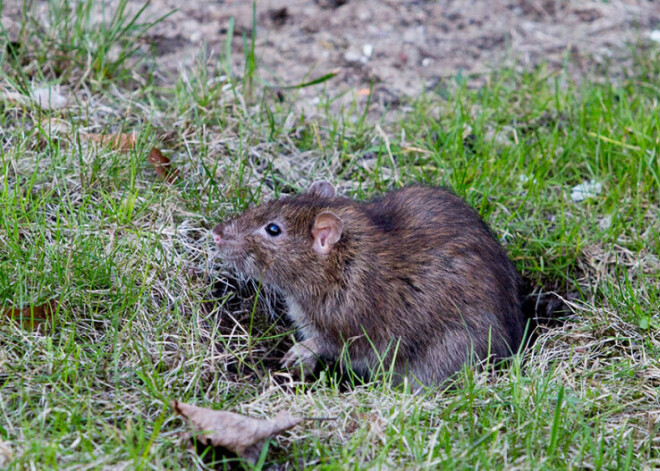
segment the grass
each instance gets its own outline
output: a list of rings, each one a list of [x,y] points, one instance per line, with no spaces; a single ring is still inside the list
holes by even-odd
[[[213,466],[181,448],[177,434],[187,428],[167,406],[171,399],[268,418],[283,408],[305,416],[338,417],[336,421],[308,423],[272,441],[264,466],[329,469],[400,468],[485,469],[640,469],[660,466],[658,398],[660,382],[658,309],[660,293],[660,168],[659,57],[657,49],[635,50],[635,72],[615,82],[572,77],[543,69],[494,72],[484,87],[471,89],[460,78],[414,99],[377,122],[358,104],[342,111],[334,107],[331,81],[316,118],[306,118],[295,109],[295,88],[285,91],[281,102],[269,88],[260,87],[253,39],[247,48],[246,84],[221,60],[201,55],[195,67],[163,82],[154,81],[140,50],[130,47],[150,26],[121,8],[108,13],[103,27],[93,26],[89,12],[100,6],[90,0],[74,8],[62,0],[49,0],[49,15],[60,19],[46,26],[26,13],[19,42],[2,44],[0,97],[0,306],[37,306],[53,298],[60,302],[54,317],[33,331],[5,319],[0,326],[0,463],[10,469],[203,468]],[[215,258],[208,231],[216,222],[254,202],[301,188],[317,177],[328,177],[352,197],[363,198],[413,181],[448,185],[482,213],[537,291],[555,291],[568,298],[574,316],[561,326],[543,329],[537,342],[499,373],[464,370],[456,389],[413,395],[377,382],[342,390],[333,380],[292,384],[273,367],[290,342],[290,329],[265,313],[281,313],[281,306],[254,284],[234,279]],[[34,101],[12,98],[42,85],[59,85],[69,99],[65,108],[41,109]],[[122,131],[138,131],[138,147],[126,153],[85,140],[84,134]],[[158,180],[146,157],[155,144],[171,157],[182,176],[173,186]],[[572,201],[571,188],[591,179],[602,184],[602,192],[582,201]],[[92,41],[97,47],[88,58],[82,52]]]

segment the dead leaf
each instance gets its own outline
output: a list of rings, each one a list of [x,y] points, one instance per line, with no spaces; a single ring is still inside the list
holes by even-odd
[[[2,317],[6,317],[15,322],[19,322],[24,329],[35,330],[42,324],[51,322],[54,316],[58,306],[58,302],[56,300],[52,300],[39,306],[29,306],[21,309],[16,307],[11,307],[0,310],[0,314]]]
[[[26,106],[31,104],[35,104],[44,110],[54,110],[62,108],[66,106],[68,100],[60,91],[59,85],[51,86],[46,86],[33,88],[30,96],[17,92],[2,90],[2,96],[5,100]]]
[[[21,94],[16,92],[6,91],[3,90],[2,96],[5,101],[21,104],[26,104],[27,100],[25,96]]]
[[[62,134],[70,134],[71,130],[71,124],[64,120],[56,118],[49,118],[47,119],[43,119],[40,123],[41,128],[46,132],[52,135],[56,136]]]
[[[159,149],[154,147],[149,154],[148,159],[150,163],[154,166],[155,173],[163,180],[171,184],[175,182],[179,175],[178,170],[171,167],[170,159],[162,154],[162,153]]]
[[[34,88],[32,92],[32,98],[43,110],[54,110],[64,108],[67,104],[67,99],[60,91],[60,87],[56,85],[57,86],[46,86]]]
[[[137,143],[137,134],[135,131],[128,133],[98,134],[90,133],[81,134],[81,137],[101,145],[106,145],[111,148],[123,152],[128,152],[136,147]]]
[[[172,400],[171,405],[177,413],[184,417],[197,433],[195,438],[206,446],[221,447],[254,464],[259,457],[265,441],[268,437],[289,429],[301,423],[304,419],[294,417],[287,412],[283,411],[277,414],[273,419],[267,420],[256,419],[226,411],[219,411],[195,406]]]
[[[357,91],[357,96],[367,96],[371,94],[371,89],[367,88],[362,88]]]
[[[14,458],[14,454],[11,448],[7,443],[0,439],[0,467],[4,467],[8,465]]]
[[[431,152],[427,150],[420,148],[410,146],[412,147],[403,147],[400,149],[404,152],[417,152],[425,154],[430,154]]]

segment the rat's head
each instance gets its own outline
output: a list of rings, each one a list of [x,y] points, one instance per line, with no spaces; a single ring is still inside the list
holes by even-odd
[[[276,285],[286,290],[322,278],[327,270],[328,263],[336,252],[336,244],[341,240],[344,229],[342,221],[331,208],[336,201],[334,188],[329,182],[319,181],[311,185],[307,192],[294,197],[271,201],[249,209],[234,219],[216,226],[212,232],[223,261],[233,264],[237,271],[247,276],[262,279],[265,283]]]

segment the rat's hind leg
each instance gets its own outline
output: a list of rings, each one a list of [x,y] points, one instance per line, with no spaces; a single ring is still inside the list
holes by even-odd
[[[474,338],[464,330],[460,329],[445,332],[437,338],[435,342],[431,344],[425,352],[409,362],[407,375],[411,383],[421,383],[428,386],[440,385],[446,381],[462,369],[464,365],[468,364],[476,358],[475,351]]]

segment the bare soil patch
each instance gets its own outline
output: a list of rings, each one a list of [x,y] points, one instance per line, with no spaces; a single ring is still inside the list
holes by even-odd
[[[270,84],[293,85],[333,72],[337,75],[325,85],[340,105],[367,99],[369,87],[373,86],[372,103],[395,109],[403,97],[434,89],[448,78],[459,76],[473,84],[482,83],[492,70],[506,66],[529,67],[546,62],[552,71],[566,66],[573,77],[580,77],[587,69],[609,75],[625,73],[631,66],[631,46],[640,47],[650,43],[650,32],[660,28],[660,8],[656,2],[644,0],[585,1],[581,0],[456,0],[438,2],[422,0],[260,0],[256,8],[257,30],[256,51],[260,78]],[[245,60],[243,34],[249,39],[253,20],[252,2],[247,0],[151,0],[141,20],[153,20],[171,13],[143,38],[145,48],[155,54],[160,78],[167,83],[179,76],[181,70],[193,66],[204,47],[211,62],[219,61],[227,37],[230,18],[235,19],[232,59],[233,71],[242,74]],[[13,0],[4,5],[2,25],[12,38],[18,36],[23,1]],[[319,87],[302,88],[295,97],[299,106],[312,114],[319,101]],[[97,21],[107,21],[118,0],[105,2],[106,12],[97,11]],[[31,11],[47,24],[46,5],[35,5]],[[128,0],[128,10],[136,12],[145,5],[142,1]]]
[[[257,53],[261,78],[282,85],[293,85],[337,70],[337,75],[327,86],[336,94],[349,91],[346,102],[366,94],[357,92],[374,85],[375,102],[395,107],[403,96],[415,96],[425,89],[433,89],[445,79],[460,74],[473,81],[481,81],[493,69],[504,65],[533,66],[543,62],[556,70],[569,63],[571,75],[576,76],[595,65],[611,73],[620,73],[630,66],[631,44],[639,45],[649,40],[649,32],[660,27],[660,8],[655,2],[638,0],[616,0],[608,2],[575,0],[480,0],[439,2],[415,0],[272,0],[257,2]],[[190,65],[202,44],[219,54],[225,41],[230,18],[235,17],[235,32],[249,35],[252,25],[252,2],[244,0],[227,0],[222,2],[154,0],[149,9],[150,16],[178,8],[176,12],[151,31],[149,41],[156,45],[159,65],[174,71],[182,64]],[[234,71],[243,71],[243,42],[238,36],[233,42]],[[318,89],[301,90],[299,100],[316,104]]]

